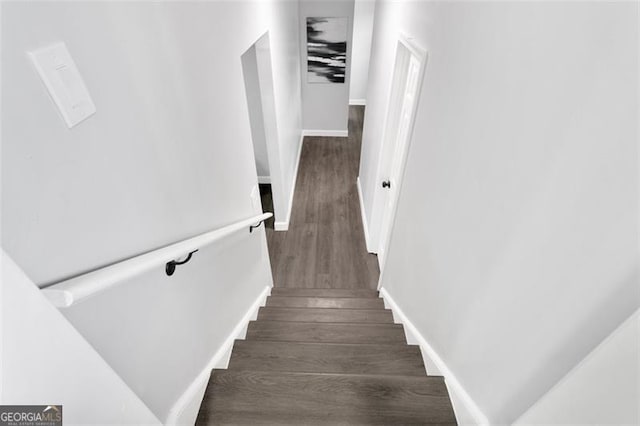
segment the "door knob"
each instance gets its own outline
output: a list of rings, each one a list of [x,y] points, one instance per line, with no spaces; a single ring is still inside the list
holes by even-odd
[[[387,180],[382,182],[382,187],[385,188],[390,188],[391,186],[391,184],[389,180]]]

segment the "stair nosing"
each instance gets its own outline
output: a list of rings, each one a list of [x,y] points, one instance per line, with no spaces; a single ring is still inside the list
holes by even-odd
[[[294,287],[296,288],[278,287],[272,287],[271,286],[272,290],[283,291],[325,291],[348,292],[373,292],[377,293],[380,291],[376,289],[364,288],[321,288],[317,287],[309,288]]]
[[[445,382],[444,376],[430,376],[425,373],[424,375],[415,375],[413,376],[409,375],[387,374],[389,375],[370,373],[361,374],[355,373],[325,373],[307,372],[285,371],[265,371],[253,369],[229,370],[231,369],[212,369],[211,375],[216,372],[227,372],[231,373],[242,372],[253,372],[267,374],[280,375],[284,374],[306,376],[310,375],[317,376],[325,376],[348,377],[360,378],[364,377],[369,378],[380,378],[387,379],[391,377],[407,378],[419,380],[428,380]]]
[[[284,319],[273,319],[269,318],[270,314],[278,314],[283,315],[290,314],[294,316],[307,312],[311,315],[321,315],[325,313],[331,316],[340,312],[359,313],[364,313],[371,314],[373,318],[363,318],[359,321],[353,319],[344,321],[301,321],[302,322],[335,323],[346,323],[361,324],[365,323],[376,324],[395,324],[392,310],[388,309],[364,309],[342,308],[300,307],[270,306],[261,306],[258,311],[258,319],[255,321],[269,321],[296,322],[300,320],[294,319],[290,320]],[[379,318],[375,317],[376,313],[383,312],[386,318]],[[267,318],[260,318],[264,316]]]
[[[267,297],[280,298],[302,298],[325,299],[353,299],[372,300],[376,300],[380,299],[385,300],[381,297],[349,297],[327,296],[310,296],[290,295],[270,295]]]
[[[273,288],[283,289],[287,289],[291,290],[296,289],[312,290],[317,289],[325,290],[329,289],[334,290],[374,290],[374,289],[367,287],[368,288],[360,287],[316,287],[318,286],[312,287],[288,287],[284,285],[279,285],[275,284],[274,283]]]
[[[346,376],[357,377],[376,378],[381,377],[388,378],[392,377],[405,378],[435,378],[444,380],[443,376],[430,376],[423,372],[419,374],[399,374],[395,373],[391,374],[377,373],[378,374],[364,373],[339,373],[323,372],[301,371],[291,371],[269,370],[265,370],[253,368],[244,368],[230,367],[232,368],[218,369],[218,371],[227,371],[231,373],[238,372],[277,373],[298,374],[306,375],[329,376]]]
[[[404,329],[403,324],[395,323],[365,323],[343,322],[325,322],[303,321],[288,321],[274,320],[270,321],[264,320],[252,320],[248,324],[263,322],[267,322],[272,323],[277,322],[289,324],[293,323],[310,324],[314,324],[329,325],[333,324],[342,325],[367,326],[375,327],[384,326],[391,326],[395,328],[400,328]]]
[[[355,308],[351,307],[347,308],[335,308],[331,307],[313,306],[312,307],[306,306],[308,307],[300,306],[295,307],[285,306],[270,306],[266,305],[263,307],[276,308],[290,308],[313,309],[344,309],[362,311],[366,310],[371,311],[386,311],[390,310],[383,307],[384,308],[375,309],[377,308],[359,308],[355,307]]]
[[[379,292],[379,289],[365,288],[342,288],[308,287],[284,287],[274,286],[270,288],[280,291],[314,291],[318,290],[321,291],[345,291],[343,292],[358,291]]]
[[[305,341],[297,341],[275,340],[257,340],[237,339],[233,342],[242,342],[257,343],[255,342],[264,343],[276,343],[291,344],[314,345],[325,345],[348,346],[346,345],[355,346],[380,346],[399,347],[410,350],[417,349],[421,349],[420,345],[410,344],[406,344],[390,343],[386,342],[382,343],[377,343],[365,342],[361,343],[353,342],[355,343],[337,342],[323,342],[313,341],[309,342]]]
[[[302,310],[313,309],[332,310],[343,311],[351,311],[349,310],[358,311],[367,311],[376,312],[385,311],[392,312],[392,310],[386,308],[382,309],[362,308],[345,308],[325,307],[327,308],[321,307],[303,307],[297,306],[293,307],[285,306],[269,306],[265,305],[260,307],[260,309],[266,308],[267,309],[298,309]]]
[[[246,339],[243,341],[256,342],[265,342],[286,343],[309,344],[336,344],[361,345],[375,345],[396,346],[400,345],[411,346],[417,346],[415,345],[407,345],[406,343],[396,342],[391,342],[371,343],[367,342],[359,343],[355,342],[351,343],[347,343],[330,341],[315,341],[293,340],[284,340],[258,339],[252,338],[254,339]]]
[[[306,295],[297,295],[275,294],[270,294],[269,297],[284,297],[291,298],[289,297],[308,298],[322,298],[345,299],[367,299],[365,300],[374,299],[382,299],[382,297],[378,295],[370,297],[356,296],[328,296],[314,295],[310,296]]]
[[[330,322],[318,321],[299,321],[295,320],[289,321],[278,319],[279,320],[274,320],[262,318],[254,322],[267,322],[271,323],[271,322],[294,323],[303,322],[313,324],[338,324],[342,325],[346,324],[353,325],[395,325],[394,323],[369,321],[363,322],[338,322],[334,321]]]

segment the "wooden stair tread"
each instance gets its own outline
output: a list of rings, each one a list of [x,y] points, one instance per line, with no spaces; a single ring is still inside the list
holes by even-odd
[[[384,309],[384,301],[380,298],[332,297],[314,297],[292,296],[268,296],[266,306],[271,307],[292,307],[315,308],[335,308],[358,309]]]
[[[350,343],[391,343],[406,344],[405,334],[401,324],[358,324],[336,323],[300,322],[272,321],[253,321],[249,323],[246,340],[261,340],[307,342]]]
[[[247,370],[214,370],[205,394],[196,424],[340,424],[348,423],[369,424],[455,424],[455,418],[444,381],[441,377],[427,377],[293,373],[289,372],[259,372]]]
[[[303,288],[289,288],[275,287],[271,289],[271,296],[291,296],[314,297],[339,297],[343,298],[347,297],[364,298],[378,298],[379,294],[377,290],[363,289],[327,289],[311,288],[307,289]]]
[[[236,341],[233,349],[229,366],[230,370],[246,369],[260,371],[280,371],[320,373],[341,373],[360,374],[373,373],[391,375],[402,375],[425,376],[426,373],[419,346],[379,344],[346,344],[324,343],[276,342],[266,341]]]
[[[269,307],[260,308],[257,319],[260,321],[291,321],[314,322],[330,322],[339,323],[343,322],[358,323],[393,323],[393,316],[390,310],[374,309],[345,309],[323,308],[295,308],[273,307]]]

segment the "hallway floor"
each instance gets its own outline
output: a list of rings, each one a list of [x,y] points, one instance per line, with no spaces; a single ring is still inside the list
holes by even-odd
[[[356,181],[358,172],[364,112],[364,106],[351,106],[349,112],[349,137],[305,137],[302,150],[289,227],[288,231],[276,231],[266,229],[275,287],[296,288],[376,289],[379,273],[376,255],[368,254],[365,244]]]

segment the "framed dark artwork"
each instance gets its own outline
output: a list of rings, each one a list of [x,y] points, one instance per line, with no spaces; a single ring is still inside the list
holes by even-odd
[[[310,83],[344,83],[346,70],[347,34],[348,19],[345,17],[329,17],[325,18],[315,17],[308,17],[306,21],[307,29],[307,81]]]

